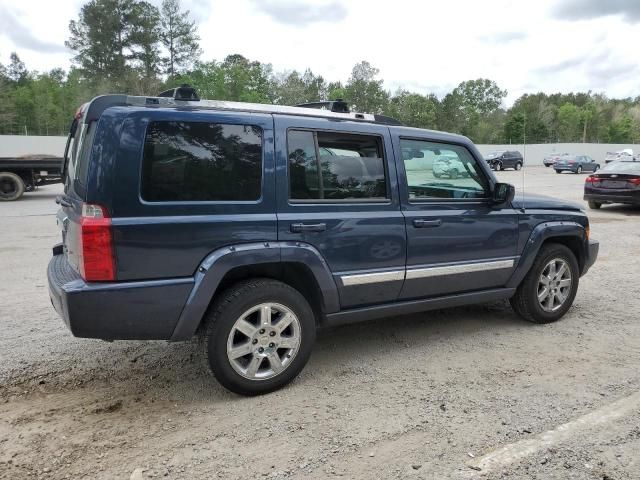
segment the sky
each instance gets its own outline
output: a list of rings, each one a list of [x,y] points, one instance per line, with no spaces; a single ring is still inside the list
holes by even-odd
[[[524,93],[592,91],[616,98],[640,95],[640,0],[397,0],[182,0],[183,7],[189,9],[198,25],[203,53],[202,60],[221,60],[228,54],[239,53],[251,59],[272,64],[275,71],[303,70],[309,68],[329,81],[347,81],[354,64],[365,59],[379,69],[386,89],[393,91],[400,88],[441,97],[463,81],[478,78],[489,78],[508,91],[507,106]],[[0,62],[7,64],[11,51],[16,51],[29,69],[44,71],[59,67],[69,69],[73,54],[65,48],[69,21],[76,19],[83,0],[0,0]]]

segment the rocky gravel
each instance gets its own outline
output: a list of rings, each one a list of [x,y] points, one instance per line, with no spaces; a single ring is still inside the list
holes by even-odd
[[[321,331],[310,362],[296,381],[282,391],[256,398],[242,398],[221,388],[204,368],[196,343],[117,342],[77,339],[70,334],[49,303],[45,272],[52,245],[58,241],[54,199],[60,187],[48,186],[18,202],[0,204],[0,327],[0,478],[66,479],[163,478],[187,479],[394,478],[509,478],[618,480],[640,478],[640,407],[595,429],[577,432],[495,470],[481,471],[474,462],[497,449],[525,439],[538,440],[546,432],[640,392],[640,209],[616,205],[590,212],[593,237],[602,241],[599,260],[582,282],[574,306],[559,323],[535,326],[518,319],[505,302],[391,318]],[[551,169],[531,168],[526,173],[526,190],[580,201],[584,175],[556,175]],[[501,179],[521,185],[521,172],[499,172]]]

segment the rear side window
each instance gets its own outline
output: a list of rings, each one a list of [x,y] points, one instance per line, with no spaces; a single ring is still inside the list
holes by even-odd
[[[142,169],[141,195],[144,200],[152,202],[200,201],[257,201],[261,196],[262,170],[262,130],[257,126],[198,122],[151,122],[148,128],[145,140]]]
[[[293,201],[318,200],[332,201],[339,200],[387,200],[387,187],[381,138],[375,136],[348,134],[333,132],[317,132],[297,130],[290,130],[288,134],[288,146],[290,197]]]

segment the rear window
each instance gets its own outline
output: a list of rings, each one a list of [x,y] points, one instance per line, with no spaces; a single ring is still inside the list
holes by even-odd
[[[151,202],[208,201],[257,201],[261,196],[262,170],[262,130],[257,126],[199,122],[152,122],[148,128],[145,140],[142,169],[141,197],[145,200]]]
[[[609,163],[600,171],[604,172],[613,173],[636,174],[640,174],[640,161],[617,161],[619,162]]]

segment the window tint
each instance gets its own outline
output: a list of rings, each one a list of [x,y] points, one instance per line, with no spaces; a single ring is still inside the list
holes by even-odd
[[[262,131],[258,126],[218,124],[199,122],[154,122],[149,125],[145,142],[142,172],[142,198],[148,201],[250,201],[259,199],[261,195],[262,161]]]
[[[471,199],[486,198],[488,189],[488,183],[476,161],[466,148],[458,146],[424,141],[401,139],[400,145],[409,189],[409,196],[410,200],[431,199]]]
[[[293,131],[288,131],[288,143],[290,190],[290,198],[294,200],[347,200],[367,199],[378,200],[387,198],[387,189],[381,139],[377,137],[361,135],[326,132]]]

